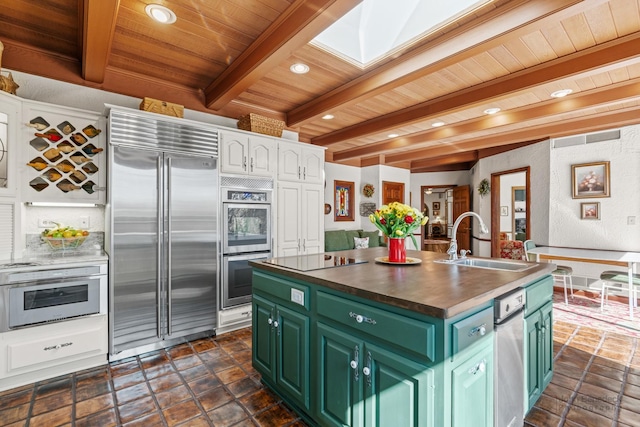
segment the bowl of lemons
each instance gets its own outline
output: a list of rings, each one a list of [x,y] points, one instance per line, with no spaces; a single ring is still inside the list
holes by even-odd
[[[89,235],[88,231],[71,227],[63,227],[59,226],[53,229],[47,229],[42,232],[42,238],[53,250],[68,249],[75,249],[82,245]]]

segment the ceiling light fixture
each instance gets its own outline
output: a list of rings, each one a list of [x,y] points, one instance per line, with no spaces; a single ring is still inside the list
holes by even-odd
[[[572,90],[570,89],[564,89],[556,91],[555,91],[549,95],[554,98],[559,98],[564,97],[572,93]]]
[[[290,69],[293,73],[298,74],[304,74],[309,72],[310,68],[308,65],[301,63],[295,63],[290,66]]]
[[[432,123],[432,127],[440,127],[444,125],[445,125],[445,123],[441,121],[437,122]]]
[[[327,114],[323,116],[322,119],[326,120],[330,120],[334,118],[334,115],[330,114]]]
[[[432,194],[432,188],[428,188],[425,192],[425,194],[429,195]]]
[[[489,108],[485,110],[484,109],[484,113],[490,115],[498,113],[502,109],[495,107],[493,108]]]
[[[388,134],[388,137],[391,138],[395,138],[399,136],[399,135],[395,133]]]
[[[161,5],[155,4],[149,4],[144,8],[147,15],[157,22],[164,24],[170,24],[175,23],[177,19],[176,15],[173,11],[166,7]]]

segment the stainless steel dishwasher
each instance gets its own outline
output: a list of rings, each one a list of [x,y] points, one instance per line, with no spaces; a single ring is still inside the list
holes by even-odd
[[[523,344],[524,334],[524,316],[525,294],[523,289],[519,288],[495,299],[494,304],[494,329],[496,337],[494,343],[495,368],[494,373],[494,427],[521,427],[524,422],[524,352]]]

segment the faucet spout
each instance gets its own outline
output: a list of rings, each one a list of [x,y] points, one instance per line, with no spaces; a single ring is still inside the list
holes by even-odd
[[[457,234],[457,230],[462,220],[467,217],[473,216],[477,218],[481,228],[481,233],[484,234],[488,233],[488,229],[482,219],[477,213],[470,211],[461,214],[455,221],[452,230],[452,238],[447,252],[450,261],[457,260],[458,258],[458,249],[456,236]]]

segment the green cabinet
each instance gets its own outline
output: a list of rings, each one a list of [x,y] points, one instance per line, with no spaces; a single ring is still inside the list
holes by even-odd
[[[450,374],[451,427],[460,427],[493,426],[493,389],[494,383],[493,340],[486,340],[471,352],[467,352],[461,357],[457,357],[458,361],[454,367],[449,370]]]
[[[552,276],[547,276],[525,287],[526,296],[524,336],[524,354],[525,388],[524,392],[525,406],[525,413],[531,409],[551,380],[553,375],[553,335],[552,331],[553,319],[553,307],[552,303],[553,287],[553,280]]]
[[[551,302],[549,302],[525,318],[525,338],[524,342],[525,350],[525,378],[526,396],[525,407],[527,412],[533,406],[552,379],[553,371],[553,348],[552,319],[553,307]]]
[[[398,425],[410,427],[430,427],[434,425],[435,405],[434,370],[358,337],[322,323],[317,323],[317,331],[319,355],[318,364],[318,404],[316,418],[320,425],[333,426],[361,426],[365,427]]]
[[[263,379],[272,385],[276,385],[280,391],[287,394],[300,407],[308,410],[310,406],[309,381],[310,369],[309,357],[310,351],[310,321],[309,317],[258,295],[253,295],[253,365],[262,375]]]

